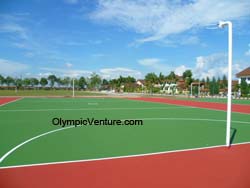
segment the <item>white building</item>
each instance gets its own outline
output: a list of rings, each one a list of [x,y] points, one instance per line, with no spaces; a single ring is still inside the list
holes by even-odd
[[[236,75],[238,79],[238,83],[241,84],[241,82],[243,79],[246,80],[247,84],[250,84],[250,67],[247,68],[240,72],[236,74]]]

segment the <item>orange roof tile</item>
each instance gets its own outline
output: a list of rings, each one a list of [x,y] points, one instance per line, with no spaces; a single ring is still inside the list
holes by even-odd
[[[240,72],[235,75],[239,78],[240,77],[246,76],[250,76],[250,67],[247,68]]]

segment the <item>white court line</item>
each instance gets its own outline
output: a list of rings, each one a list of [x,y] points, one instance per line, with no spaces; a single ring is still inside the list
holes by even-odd
[[[60,131],[71,128],[74,128],[74,126],[68,126],[70,127],[62,128],[58,129],[47,132],[31,138],[19,144],[13,148],[3,155],[0,159],[0,163],[12,153],[19,148],[28,143],[43,136],[45,136],[52,133]],[[208,119],[202,119],[184,118],[143,118],[139,120],[177,120],[194,121],[205,121],[222,122],[226,122],[226,120],[222,120]],[[235,122],[245,124],[250,124],[250,122],[234,121],[231,122]]]
[[[174,150],[168,151],[158,152],[154,152],[150,153],[142,154],[129,155],[112,157],[100,158],[92,159],[76,160],[66,161],[56,162],[42,163],[34,164],[20,165],[12,166],[0,167],[0,169],[5,169],[16,168],[27,167],[38,166],[51,165],[62,164],[73,163],[86,162],[97,161],[112,160],[117,159],[130,158],[147,156],[158,155],[162,154],[175,153],[192,151],[203,150],[217,148],[224,147],[228,147],[225,145],[217,145],[215,146],[201,147],[197,148],[187,149]],[[231,146],[241,145],[250,144],[250,142],[241,142],[243,143],[239,143],[231,144]]]
[[[69,126],[71,127],[62,128],[53,130],[39,135],[31,138],[21,143],[13,148],[3,155],[0,159],[0,163],[7,157],[16,150],[27,143],[28,143],[36,139],[49,134],[63,130],[75,127],[73,126]]]
[[[194,107],[185,106],[187,107],[182,106],[184,107],[172,106],[174,107],[148,107],[132,108],[87,108],[71,109],[25,109],[9,110],[0,110],[0,112],[32,112],[55,111],[80,111],[97,110],[129,110],[154,110],[160,109],[158,110],[165,109],[174,109],[188,108],[192,108]]]
[[[0,105],[0,107],[3,106],[4,106],[11,103],[16,102],[22,99],[23,99],[23,97],[19,97],[21,98],[16,98],[18,99],[14,100],[11,101]],[[1,109],[1,111],[2,111],[2,110]]]

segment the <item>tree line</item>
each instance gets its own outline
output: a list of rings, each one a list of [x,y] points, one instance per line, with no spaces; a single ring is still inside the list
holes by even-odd
[[[39,86],[44,87],[72,87],[72,78],[68,77],[61,78],[54,75],[50,75],[47,77],[43,77],[39,79],[34,77],[26,78],[16,78],[9,76],[5,77],[0,74],[0,85],[12,86],[21,87],[35,87]],[[136,82],[136,78],[129,76],[126,77],[120,76],[116,78],[108,80],[104,78],[102,80],[101,76],[95,73],[91,73],[90,77],[82,77],[74,79],[75,86],[82,89],[86,88],[91,89],[101,89],[106,87],[113,89],[119,89],[124,86],[129,90],[129,88],[133,87]],[[158,76],[154,73],[150,73],[146,74],[145,79],[145,85],[149,88],[154,87],[155,84],[163,84],[167,82],[175,83],[178,81],[178,77],[173,71],[168,75],[166,76],[161,73]],[[185,75],[185,78],[192,77],[192,73],[189,69],[182,75]],[[191,79],[186,83],[190,84]]]
[[[162,73],[158,75],[152,72],[145,75],[143,82],[144,88],[137,86],[135,77],[129,76],[125,77],[121,76],[110,80],[102,79],[100,75],[93,73],[88,77],[83,77],[83,76],[74,79],[74,84],[76,89],[101,90],[113,90],[118,91],[131,92],[142,91],[154,93],[160,92],[163,88],[166,83],[176,83],[181,80],[184,84],[185,89],[190,91],[190,87],[191,83],[196,82],[202,83],[203,89],[211,95],[217,95],[224,90],[226,94],[227,82],[227,77],[223,75],[222,79],[213,77],[210,79],[209,77],[201,79],[201,80],[193,78],[193,74],[191,70],[187,70],[180,76],[176,75],[174,71],[171,71],[167,76]],[[54,75],[50,75],[47,77],[43,77],[39,79],[34,77],[28,78],[14,78],[10,76],[5,77],[0,74],[0,85],[13,86],[20,88],[25,87],[60,88],[69,88],[73,85],[72,78],[68,77],[61,78]],[[233,88],[234,93],[241,90],[241,94],[244,96],[248,95],[250,91],[250,85],[243,79],[240,85],[236,84]],[[198,93],[198,86],[193,86],[193,93],[196,94]]]
[[[34,77],[28,78],[14,78],[10,76],[5,77],[1,75],[0,76],[0,85],[3,86],[3,85],[10,86],[14,86],[18,88],[25,87],[39,87],[46,88],[44,87],[57,88],[68,88],[72,87],[73,83],[73,79],[69,77],[63,77],[65,78],[58,77],[55,75],[50,75],[47,77],[43,77],[39,79]],[[94,73],[92,74],[91,74],[90,78],[86,78],[82,76],[82,77],[74,79],[74,84],[76,88],[84,89],[89,88],[93,89],[97,89],[100,84],[102,80],[100,76],[98,74]]]

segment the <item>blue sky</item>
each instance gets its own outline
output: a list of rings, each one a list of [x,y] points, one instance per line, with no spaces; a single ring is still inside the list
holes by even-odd
[[[100,74],[103,78],[114,78],[120,75],[141,78],[148,72],[162,73],[166,75],[171,71],[181,74],[185,69],[191,69],[196,78],[220,76],[227,73],[227,28],[217,29],[216,25],[219,20],[231,20],[233,24],[234,43],[233,66],[234,74],[241,70],[250,66],[250,0],[195,0],[191,1],[171,0],[76,0],[27,0],[23,1],[15,0],[1,0],[0,5],[0,75],[11,75],[15,77],[45,77],[52,73],[61,76],[69,76],[73,77],[88,76],[93,72]]]

